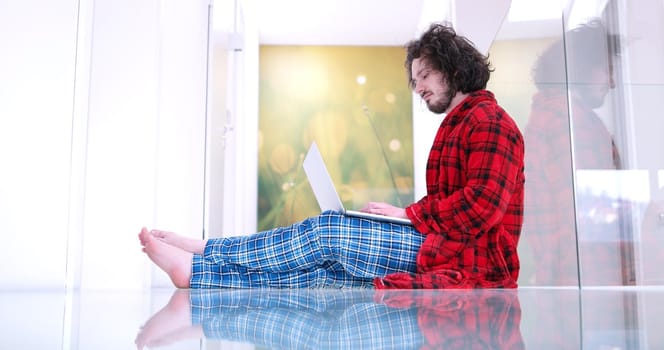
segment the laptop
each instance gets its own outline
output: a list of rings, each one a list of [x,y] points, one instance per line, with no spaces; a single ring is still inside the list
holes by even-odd
[[[351,216],[395,223],[412,225],[409,219],[393,217],[377,214],[345,209],[336,189],[318,148],[314,141],[310,147],[303,162],[303,168],[320,207],[321,211],[332,210],[343,213],[346,215]]]

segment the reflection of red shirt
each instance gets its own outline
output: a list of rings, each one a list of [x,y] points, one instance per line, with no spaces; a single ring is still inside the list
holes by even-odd
[[[427,195],[405,209],[416,230],[427,236],[417,256],[417,274],[397,273],[375,281],[376,288],[516,288],[519,271],[517,248],[523,217],[524,175],[524,145],[523,138],[515,122],[497,103],[492,92],[484,90],[472,93],[450,112],[441,123],[429,154],[426,173]]]
[[[396,308],[417,308],[418,325],[425,341],[419,350],[438,349],[509,349],[514,350],[525,349],[525,345],[520,331],[521,313],[518,291],[512,290],[473,290],[457,291],[440,292],[428,291],[390,291],[386,295],[384,291],[378,291],[374,297],[375,301]]]
[[[595,112],[591,109],[575,101],[571,102],[571,126],[566,86],[558,87],[552,87],[539,92],[533,96],[532,108],[525,134],[527,148],[526,155],[526,175],[528,179],[525,211],[524,236],[532,247],[536,269],[536,284],[541,285],[578,285],[576,208],[574,198],[573,169],[620,169],[620,160],[611,135]],[[594,245],[582,248],[584,256],[590,259],[589,266],[594,272],[586,275],[586,281],[595,283],[611,279],[598,273],[598,267],[609,267],[616,264],[611,263],[612,248]],[[574,136],[572,141],[570,130]]]

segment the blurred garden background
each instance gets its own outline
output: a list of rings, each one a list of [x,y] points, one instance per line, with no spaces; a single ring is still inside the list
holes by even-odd
[[[321,212],[301,166],[308,147],[313,141],[317,143],[346,208],[360,209],[367,201],[385,201],[401,207],[413,202],[413,160],[412,95],[408,85],[404,61],[404,49],[399,47],[308,46],[260,46],[259,114],[258,230],[289,224]]]

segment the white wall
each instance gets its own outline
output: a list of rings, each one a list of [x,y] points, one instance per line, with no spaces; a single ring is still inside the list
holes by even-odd
[[[203,207],[207,25],[207,1],[111,0],[80,0],[80,17],[77,0],[9,0],[0,3],[0,48],[5,54],[0,56],[0,200],[0,234],[3,242],[0,246],[0,289],[37,287],[50,288],[78,287],[87,288],[139,288],[152,285],[170,284],[162,273],[156,271],[142,253],[136,235],[142,226],[159,227],[201,238],[203,225]]]
[[[176,231],[194,237],[202,237],[205,129],[205,116],[207,4],[202,2],[143,0],[100,0],[94,2],[94,18],[91,59],[87,152],[87,179],[83,236],[81,285],[92,288],[137,287],[149,285],[146,271],[152,271],[157,285],[170,284],[164,274],[154,268],[140,251],[136,236],[142,225]]]
[[[19,0],[0,1],[0,127],[0,239],[0,287],[22,288],[47,286],[64,287],[65,277],[68,219],[69,172],[74,83],[77,1],[71,0],[52,1],[42,0],[19,1]]]
[[[224,142],[215,144],[224,148],[211,150],[218,158],[210,158],[209,162],[218,164],[223,161],[223,194],[210,197],[210,201],[223,202],[222,212],[210,212],[209,216],[222,215],[222,222],[211,229],[211,236],[230,236],[251,234],[257,230],[257,214],[258,142],[258,59],[259,53],[258,30],[252,1],[237,1],[236,29],[238,37],[233,36],[233,43],[229,43],[228,63],[229,67],[226,96],[228,101],[226,113],[215,113],[215,118],[223,118],[226,122],[218,122],[218,126],[225,124],[227,131],[224,135]],[[230,3],[230,0],[216,0],[215,5],[220,6]],[[214,178],[207,182],[216,185],[219,179]],[[224,20],[219,16],[214,21]],[[224,26],[215,21],[215,25]],[[213,130],[218,136],[219,130]],[[216,207],[211,203],[210,208]]]

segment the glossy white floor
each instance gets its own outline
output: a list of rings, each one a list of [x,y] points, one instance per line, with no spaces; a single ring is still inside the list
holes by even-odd
[[[516,290],[438,291],[308,290],[191,290],[157,289],[149,291],[4,291],[0,292],[0,349],[133,349],[137,347],[170,349],[505,349],[663,349],[664,342],[664,288],[628,289],[554,289],[523,288]]]

